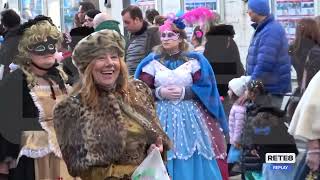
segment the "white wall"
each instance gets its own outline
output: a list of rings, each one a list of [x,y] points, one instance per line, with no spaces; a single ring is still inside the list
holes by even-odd
[[[119,22],[120,23],[119,27],[123,35],[123,25],[121,13],[123,9],[123,2],[120,0],[111,0],[111,8],[106,8],[104,5],[104,0],[99,0],[99,4],[100,10],[101,12],[105,12],[111,15],[113,19]]]
[[[0,11],[2,11],[3,10],[4,2],[3,0],[0,0]]]
[[[1,8],[3,8],[4,3],[8,2],[9,4],[9,8],[12,9],[13,9],[17,12],[19,12],[19,5],[18,0],[2,0],[2,3]]]
[[[47,15],[52,18],[54,24],[60,29],[61,25],[61,10],[60,5],[61,7],[60,0],[47,0],[48,7],[47,12],[48,14]]]
[[[235,33],[235,38],[234,38],[239,48],[242,63],[243,63],[245,67],[246,62],[246,58],[248,50],[248,46],[250,45],[250,41],[253,34],[254,30],[251,26],[251,22],[249,17],[247,13],[247,3],[246,3],[241,0],[224,0],[225,2],[224,1],[225,8],[224,6],[225,12],[224,16],[225,18],[225,23],[230,24],[234,26]]]

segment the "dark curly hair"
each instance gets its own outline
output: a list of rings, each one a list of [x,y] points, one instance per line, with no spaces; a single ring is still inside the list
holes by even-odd
[[[147,20],[152,24],[154,24],[154,20],[156,16],[160,15],[158,11],[154,9],[148,9],[145,14]]]
[[[13,10],[11,9],[7,9],[9,10],[5,10],[1,12],[1,22],[3,25],[4,26],[8,28],[13,28],[19,25],[20,25],[21,19],[19,15]]]
[[[264,85],[261,80],[252,80],[248,83],[247,88],[247,90],[251,92],[254,92],[254,94],[263,94],[267,93],[265,91]]]

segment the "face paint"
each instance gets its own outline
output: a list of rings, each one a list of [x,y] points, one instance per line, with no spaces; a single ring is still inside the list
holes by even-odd
[[[49,54],[54,54],[56,51],[56,47],[55,45],[57,42],[58,41],[50,37],[49,38],[48,36],[47,41],[40,42],[33,45],[32,44],[31,50],[30,52],[41,56]]]
[[[176,33],[172,31],[165,31],[161,33],[161,41],[173,40],[175,41],[179,39],[179,33]]]

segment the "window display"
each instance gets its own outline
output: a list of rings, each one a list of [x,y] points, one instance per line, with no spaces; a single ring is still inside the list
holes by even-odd
[[[315,10],[316,10],[314,0],[276,0],[275,3],[275,9],[276,7],[275,15],[278,21],[282,24],[286,31],[288,36],[289,40],[293,40],[295,33],[296,25],[299,19],[306,17],[314,17],[316,13]]]
[[[21,11],[21,17],[23,22],[24,22],[32,18],[33,18],[38,15],[45,14],[44,5],[44,0],[22,0],[20,1]]]
[[[217,10],[217,0],[185,0],[184,2],[184,6],[186,11],[189,11],[196,8],[201,7],[205,7],[211,10]]]
[[[143,13],[144,15],[146,11],[148,9],[157,9],[157,0],[131,0],[131,4],[134,5],[135,5],[139,6]]]
[[[73,28],[74,18],[75,14],[78,12],[79,4],[80,0],[63,0],[63,10],[62,23],[63,25],[62,30],[65,32],[71,32],[69,31]]]

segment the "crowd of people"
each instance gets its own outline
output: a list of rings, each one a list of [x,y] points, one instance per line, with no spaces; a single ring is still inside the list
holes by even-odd
[[[268,0],[248,0],[248,14],[255,30],[249,47],[245,67],[241,61],[238,47],[233,38],[236,32],[232,25],[221,23],[218,14],[205,8],[198,8],[182,14],[161,15],[154,9],[147,10],[144,16],[139,7],[131,5],[121,12],[126,35],[122,34],[119,24],[111,15],[99,11],[91,2],[80,2],[78,12],[74,19],[74,28],[69,32],[62,33],[52,21],[50,17],[39,15],[22,24],[19,14],[9,8],[1,12],[1,34],[3,38],[0,48],[0,180],[80,179],[85,180],[130,179],[134,171],[153,150],[158,149],[166,167],[167,173],[172,180],[228,180],[230,176],[241,175],[242,179],[255,180],[292,179],[319,179],[320,149],[320,122],[315,118],[320,112],[320,103],[316,98],[320,82],[320,18],[302,18],[297,25],[295,40],[289,43],[284,30],[271,13]],[[272,165],[265,162],[266,153],[299,153],[294,139],[303,139],[307,146],[307,150],[299,164],[292,165],[296,171],[273,171]],[[291,66],[296,70],[298,87],[292,91]],[[193,27],[192,37],[187,37],[186,26]],[[291,96],[284,109],[284,96]]]

